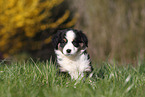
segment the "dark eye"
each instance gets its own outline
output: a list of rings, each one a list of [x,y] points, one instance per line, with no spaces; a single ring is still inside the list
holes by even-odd
[[[60,42],[62,43],[66,43],[67,41],[68,40],[64,39]]]
[[[67,41],[68,40],[64,39],[60,41],[60,47],[62,47],[63,48],[67,42]]]
[[[79,42],[75,41],[72,42],[75,47],[79,47]]]

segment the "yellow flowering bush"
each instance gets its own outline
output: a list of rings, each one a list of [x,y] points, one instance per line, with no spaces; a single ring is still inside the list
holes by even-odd
[[[75,22],[75,18],[69,19],[69,21],[68,22],[68,18],[70,18],[70,12],[68,9],[62,10],[64,11],[62,15],[58,15],[56,19],[56,17],[53,17],[55,10],[52,9],[57,8],[61,3],[62,5],[63,0],[0,0],[0,52],[3,53],[4,57],[11,55],[26,49],[31,49],[31,50],[35,49],[39,49],[43,46],[41,45],[48,44],[51,40],[51,36],[42,40],[42,39],[37,40],[37,39],[34,40],[35,37],[39,37],[37,36],[44,31],[48,34],[51,29],[56,29],[59,27],[63,27],[65,28],[73,26]],[[60,9],[56,9],[61,11],[63,11]]]

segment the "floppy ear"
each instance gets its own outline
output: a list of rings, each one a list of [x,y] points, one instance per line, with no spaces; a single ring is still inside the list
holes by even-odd
[[[52,43],[55,49],[58,49],[59,40],[60,40],[61,31],[59,29],[55,35],[54,35],[52,39]]]
[[[81,32],[83,31],[79,31],[79,35],[81,38],[82,43],[81,44],[82,48],[87,48],[88,46],[88,40],[85,34],[83,33]]]

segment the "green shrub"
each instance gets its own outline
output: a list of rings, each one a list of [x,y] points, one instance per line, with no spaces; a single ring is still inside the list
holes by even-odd
[[[73,26],[75,22],[75,18],[72,17],[70,12],[67,8],[63,10],[59,7],[62,3],[65,0],[11,0],[7,1],[3,0],[0,0],[0,52],[3,53],[4,57],[9,57],[7,56],[15,54],[21,51],[34,50],[41,49],[44,45],[49,43],[51,40],[52,30],[54,30],[58,28],[65,28]],[[60,13],[61,11],[61,15]]]

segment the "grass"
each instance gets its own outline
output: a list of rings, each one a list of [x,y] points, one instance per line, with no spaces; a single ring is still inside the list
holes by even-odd
[[[40,61],[35,62],[32,60],[28,60],[30,61],[13,62],[9,64],[4,63],[0,63],[0,96],[3,97],[143,97],[145,94],[145,62],[144,64],[140,64],[139,63],[137,67],[131,67],[133,66],[129,65],[125,67],[118,67],[117,64],[101,63],[101,67],[95,68],[93,78],[78,82],[77,85],[75,81],[70,80],[70,77],[66,77],[63,75],[57,75],[55,65],[50,62],[46,61],[47,62],[38,62]]]

